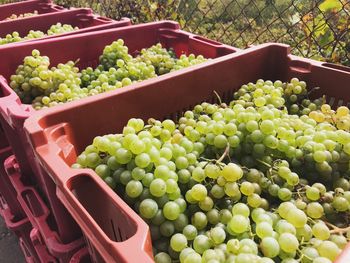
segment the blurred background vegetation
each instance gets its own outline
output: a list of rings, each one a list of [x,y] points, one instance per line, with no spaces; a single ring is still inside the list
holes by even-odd
[[[166,19],[176,20],[181,24],[182,28],[237,47],[244,48],[250,45],[268,42],[282,42],[290,45],[294,54],[306,57],[350,66],[350,0],[157,0],[56,0],[55,3],[68,7],[90,7],[100,14],[117,19],[124,17],[130,17],[134,23],[138,23]],[[0,0],[0,2],[12,2],[5,0]]]

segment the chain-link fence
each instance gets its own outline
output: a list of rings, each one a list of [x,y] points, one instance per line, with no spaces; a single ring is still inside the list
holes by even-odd
[[[291,45],[294,54],[321,60],[344,64],[350,66],[350,0],[157,0],[71,0],[55,0],[56,3],[69,7],[90,7],[100,14],[113,18],[130,17],[135,23],[166,19],[178,20],[181,26],[185,29],[237,47],[244,48],[252,44],[271,42],[282,42]]]

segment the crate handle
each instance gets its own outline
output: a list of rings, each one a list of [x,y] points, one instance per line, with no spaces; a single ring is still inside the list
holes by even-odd
[[[221,56],[234,53],[240,50],[240,49],[227,45],[221,43],[214,40],[209,39],[201,36],[196,35],[192,35],[188,38],[195,43],[198,43],[199,45],[210,46],[216,50],[217,54]]]
[[[105,17],[99,16],[94,16],[94,19],[101,22],[112,22],[113,20],[113,19]]]
[[[191,38],[195,41],[208,45],[214,46],[217,47],[222,46],[224,45],[218,42],[201,36],[195,35],[189,37]]]
[[[51,8],[57,11],[65,10],[66,9],[62,6],[57,5],[53,4],[51,4]]]
[[[84,233],[93,238],[88,238],[94,247],[104,254],[108,263],[113,258],[109,253],[113,250],[125,260],[121,261],[126,263],[126,259],[132,262],[143,262],[148,263],[153,262],[152,252],[150,248],[150,235],[148,226],[119,196],[115,194],[113,190],[108,187],[102,187],[104,192],[109,196],[113,196],[113,202],[117,202],[124,214],[131,214],[135,215],[132,219],[136,225],[136,232],[131,236],[121,242],[112,241],[105,233],[94,219],[69,188],[70,181],[62,187],[58,187],[56,191],[57,195],[73,217],[79,224]],[[77,169],[75,174],[71,179],[78,176],[88,176],[98,184],[98,185],[105,184],[103,180],[95,174],[93,173],[91,169]],[[130,248],[134,249],[130,254]],[[148,248],[146,252],[145,248]]]
[[[21,180],[21,176],[20,172],[16,168],[17,164],[13,155],[11,158],[6,161],[6,171],[17,193],[17,198],[21,204],[22,208],[25,210],[26,214],[30,214],[32,218],[37,218],[48,217],[49,211],[36,191],[31,187],[24,185]]]

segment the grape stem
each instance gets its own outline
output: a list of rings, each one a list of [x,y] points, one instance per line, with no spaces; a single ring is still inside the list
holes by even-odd
[[[345,228],[340,228],[328,222],[324,221],[326,225],[332,228],[334,228],[329,232],[332,234],[341,234],[345,233],[350,230],[350,226]]]
[[[228,142],[224,152],[223,153],[220,158],[215,162],[220,163],[221,163],[227,155],[229,158],[229,154],[230,146]]]
[[[214,90],[213,92],[216,96],[219,102],[219,105],[223,104],[222,103],[222,101],[220,95]]]
[[[213,163],[220,166],[221,168],[224,164],[222,162],[226,156],[228,156],[231,162],[231,160],[229,154],[230,146],[228,143],[227,145],[224,152],[223,153],[218,159],[209,159],[202,157],[199,159],[206,161],[207,163],[204,167],[210,163]]]
[[[266,166],[267,167],[271,168],[273,167],[269,164],[259,159],[256,159],[258,162]]]
[[[311,89],[307,94],[308,97],[312,92],[313,92],[320,89],[320,87],[315,87]]]

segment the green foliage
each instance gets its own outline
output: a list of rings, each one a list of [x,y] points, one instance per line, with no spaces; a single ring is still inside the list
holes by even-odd
[[[281,42],[291,45],[293,54],[350,66],[350,4],[348,0],[320,0],[316,1],[302,0],[183,0],[74,0],[56,0],[55,3],[69,7],[90,7],[96,12],[115,19],[123,17],[130,17],[134,23],[140,23],[167,19],[176,20],[185,29],[237,47],[244,48],[250,45],[268,42]],[[9,0],[0,0],[0,4]]]

